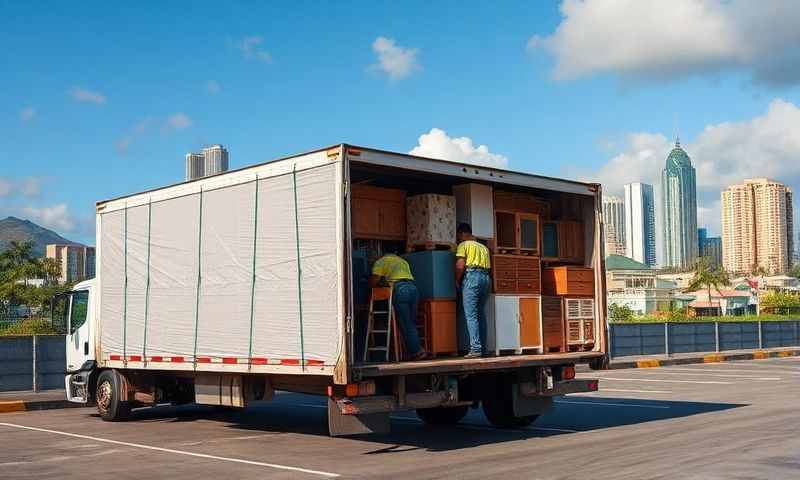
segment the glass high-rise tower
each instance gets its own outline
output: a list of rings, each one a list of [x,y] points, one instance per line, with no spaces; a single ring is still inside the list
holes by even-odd
[[[696,175],[695,170],[688,155],[681,147],[677,138],[675,146],[667,157],[665,167],[662,171],[661,182],[661,204],[663,219],[663,229],[662,236],[663,244],[664,266],[684,268],[693,266],[698,256],[697,204],[696,195]]]
[[[625,198],[624,203],[626,245],[626,256],[639,262],[652,266],[656,263],[655,205],[652,185],[637,182],[624,185]]]

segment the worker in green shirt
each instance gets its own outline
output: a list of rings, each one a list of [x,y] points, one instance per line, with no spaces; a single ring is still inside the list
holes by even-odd
[[[457,226],[457,239],[459,243],[457,247],[455,272],[456,278],[456,285],[461,296],[463,312],[469,338],[469,350],[464,358],[474,358],[482,356],[486,335],[486,318],[484,308],[491,289],[491,281],[489,273],[491,266],[489,249],[474,239],[470,224],[462,223]]]
[[[417,327],[418,291],[408,262],[394,253],[387,253],[374,263],[369,281],[371,287],[376,287],[385,281],[392,287],[392,303],[397,319],[397,323],[403,337],[406,348],[411,360],[421,360],[430,358],[429,354],[421,346]]]

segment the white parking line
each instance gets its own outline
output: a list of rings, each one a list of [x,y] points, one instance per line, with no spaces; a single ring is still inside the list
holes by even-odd
[[[28,426],[0,422],[0,426],[4,426],[9,427],[40,432],[60,435],[130,447],[188,456],[251,465],[283,470],[298,472],[331,478],[339,477],[340,475],[335,473],[308,469],[298,467],[276,464],[254,461],[237,458],[225,457],[179,450],[114,440],[60,431]]]
[[[595,405],[603,406],[626,407],[644,408],[659,409],[667,409],[671,408],[670,406],[658,405],[635,404],[631,403],[618,403],[606,402],[584,401],[575,401],[559,400],[555,400],[554,403],[561,404]]]
[[[665,394],[669,394],[673,393],[672,391],[654,390],[648,390],[626,389],[621,389],[605,388],[601,387],[597,392],[588,392],[591,393],[607,392],[630,393],[648,393]]]
[[[693,372],[704,372],[723,373],[727,372],[746,373],[753,373],[760,374],[780,372],[782,374],[795,374],[800,375],[800,369],[786,368],[779,368],[771,367],[773,368],[754,369],[732,368],[725,368],[709,367],[698,367],[694,368],[688,367],[668,367],[661,370]]]
[[[674,383],[702,384],[727,385],[731,385],[734,384],[730,382],[718,381],[704,381],[682,380],[655,379],[639,378],[635,378],[627,377],[629,378],[617,377],[602,377],[602,380],[620,381],[641,382],[651,382]]]
[[[750,375],[726,374],[707,373],[703,372],[695,373],[688,373],[688,369],[680,372],[664,371],[664,369],[654,369],[650,371],[646,373],[653,373],[661,375],[674,375],[697,376],[722,377],[727,378],[742,378],[755,380],[772,381],[777,381],[782,379],[778,377],[762,377]]]

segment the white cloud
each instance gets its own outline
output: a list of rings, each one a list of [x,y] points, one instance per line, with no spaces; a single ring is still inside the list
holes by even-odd
[[[46,227],[54,229],[58,231],[72,231],[75,226],[74,220],[65,203],[60,203],[52,206],[39,208],[35,207],[24,207],[23,210],[24,215],[33,221]]]
[[[768,177],[785,183],[796,192],[800,191],[800,106],[780,99],[774,99],[763,114],[743,121],[707,125],[694,141],[682,145],[689,155],[696,170],[700,222],[719,232],[720,215],[719,205],[720,191],[730,185],[748,178]],[[666,157],[673,146],[672,142],[659,133],[640,132],[627,136],[624,149],[594,172],[582,179],[602,183],[605,193],[620,194],[625,183],[637,181],[653,184],[657,191]]]
[[[542,49],[555,57],[554,79],[567,80],[596,73],[611,72],[630,79],[671,79],[692,75],[737,71],[749,73],[755,82],[771,86],[789,85],[800,82],[800,55],[796,47],[800,41],[800,10],[791,2],[769,2],[768,6],[748,0],[672,0],[665,2],[658,0],[564,0],[561,6],[562,20],[555,32],[548,36],[533,36],[528,43],[529,51]]]
[[[30,121],[34,118],[36,114],[36,110],[32,107],[29,106],[22,109],[19,114],[20,121],[23,123],[26,123]]]
[[[270,63],[272,60],[272,56],[269,51],[262,48],[264,41],[263,36],[255,35],[242,39],[237,46],[244,56],[246,58],[259,60],[266,63]]]
[[[71,89],[69,93],[72,98],[77,102],[90,103],[99,104],[97,105],[105,104],[107,100],[105,95],[99,92],[93,91],[76,86]]]
[[[178,130],[188,128],[192,123],[191,119],[188,115],[179,112],[172,115],[168,117],[167,122],[167,126],[172,129]]]
[[[508,167],[508,160],[505,156],[490,152],[486,145],[474,146],[473,142],[469,137],[450,138],[446,132],[437,128],[432,128],[429,132],[420,136],[417,144],[409,153],[413,155],[479,165],[483,165],[491,167],[504,168]]]
[[[114,146],[120,154],[125,154],[128,150],[133,142],[139,137],[143,136],[149,129],[152,122],[151,118],[147,117],[140,121],[124,135],[118,139],[114,141]]]
[[[42,179],[38,177],[8,178],[4,178],[0,177],[0,198],[6,197],[17,196],[32,198],[38,197],[41,191],[41,187]]]
[[[390,79],[394,81],[400,80],[407,77],[416,70],[420,68],[417,58],[418,49],[404,48],[397,45],[394,39],[379,36],[372,44],[372,49],[378,58],[378,63],[372,66],[371,68],[380,70],[387,74]]]
[[[214,80],[209,80],[206,84],[206,92],[211,95],[214,95],[220,92],[221,88],[218,82]]]

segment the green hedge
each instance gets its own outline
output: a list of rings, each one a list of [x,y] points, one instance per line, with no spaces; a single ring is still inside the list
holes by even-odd
[[[52,325],[48,319],[40,318],[35,318],[9,324],[0,324],[0,336],[25,336],[40,335],[57,334],[59,333]]]
[[[800,321],[800,316],[796,315],[765,315],[719,316],[705,316],[693,317],[674,315],[660,316],[650,315],[633,317],[619,321],[610,321],[610,323],[689,323],[722,322],[753,322],[762,321],[766,322],[775,321]]]

